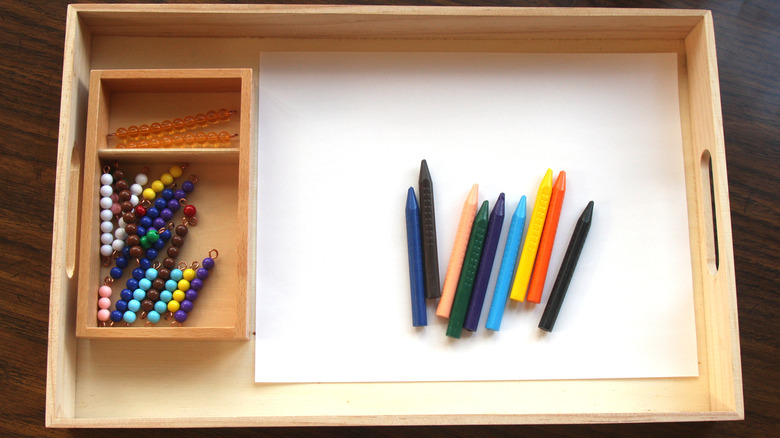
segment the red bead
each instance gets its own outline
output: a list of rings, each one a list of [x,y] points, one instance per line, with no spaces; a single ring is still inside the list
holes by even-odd
[[[139,204],[135,208],[136,215],[139,217],[142,217],[146,215],[147,210],[143,206]]]
[[[186,205],[183,210],[183,214],[188,217],[192,217],[195,216],[196,212],[196,208],[192,205]]]

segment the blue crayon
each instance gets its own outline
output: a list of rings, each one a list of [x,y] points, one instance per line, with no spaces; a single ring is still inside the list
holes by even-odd
[[[476,276],[473,290],[470,299],[464,323],[463,328],[474,333],[477,330],[492,269],[504,220],[505,212],[505,197],[504,193],[500,193],[491,213],[486,234],[484,246]]]
[[[512,280],[513,273],[517,260],[526,220],[526,196],[522,196],[512,218],[494,292],[489,312],[486,323],[486,328],[490,330],[498,331],[500,327],[507,301]]]
[[[424,278],[423,263],[420,216],[420,211],[413,187],[410,187],[408,191],[406,210],[406,220],[409,266],[411,294],[412,317],[413,327],[427,326],[427,317],[424,290]]]

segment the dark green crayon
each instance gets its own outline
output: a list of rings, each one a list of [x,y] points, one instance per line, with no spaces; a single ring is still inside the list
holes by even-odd
[[[446,335],[455,338],[460,338],[464,323],[465,317],[472,292],[485,240],[489,218],[489,201],[484,201],[477,214],[473,225],[462,268],[450,316]]]

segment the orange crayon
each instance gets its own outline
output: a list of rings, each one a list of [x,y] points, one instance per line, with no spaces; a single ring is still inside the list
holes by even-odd
[[[449,318],[451,311],[466,251],[473,223],[477,212],[478,192],[478,184],[474,184],[464,204],[450,258],[442,289],[441,297],[437,308],[436,315],[445,318]]]
[[[566,175],[564,171],[561,171],[558,176],[554,185],[538,251],[533,270],[532,276],[527,294],[527,302],[540,303],[547,272],[558,225],[561,210],[566,188]]]

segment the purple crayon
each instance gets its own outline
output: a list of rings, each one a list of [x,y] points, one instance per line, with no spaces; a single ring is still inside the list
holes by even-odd
[[[465,318],[463,328],[474,333],[477,329],[495,256],[497,249],[505,214],[505,197],[504,193],[500,193],[491,213],[486,234],[484,248],[481,257],[472,293]]]

